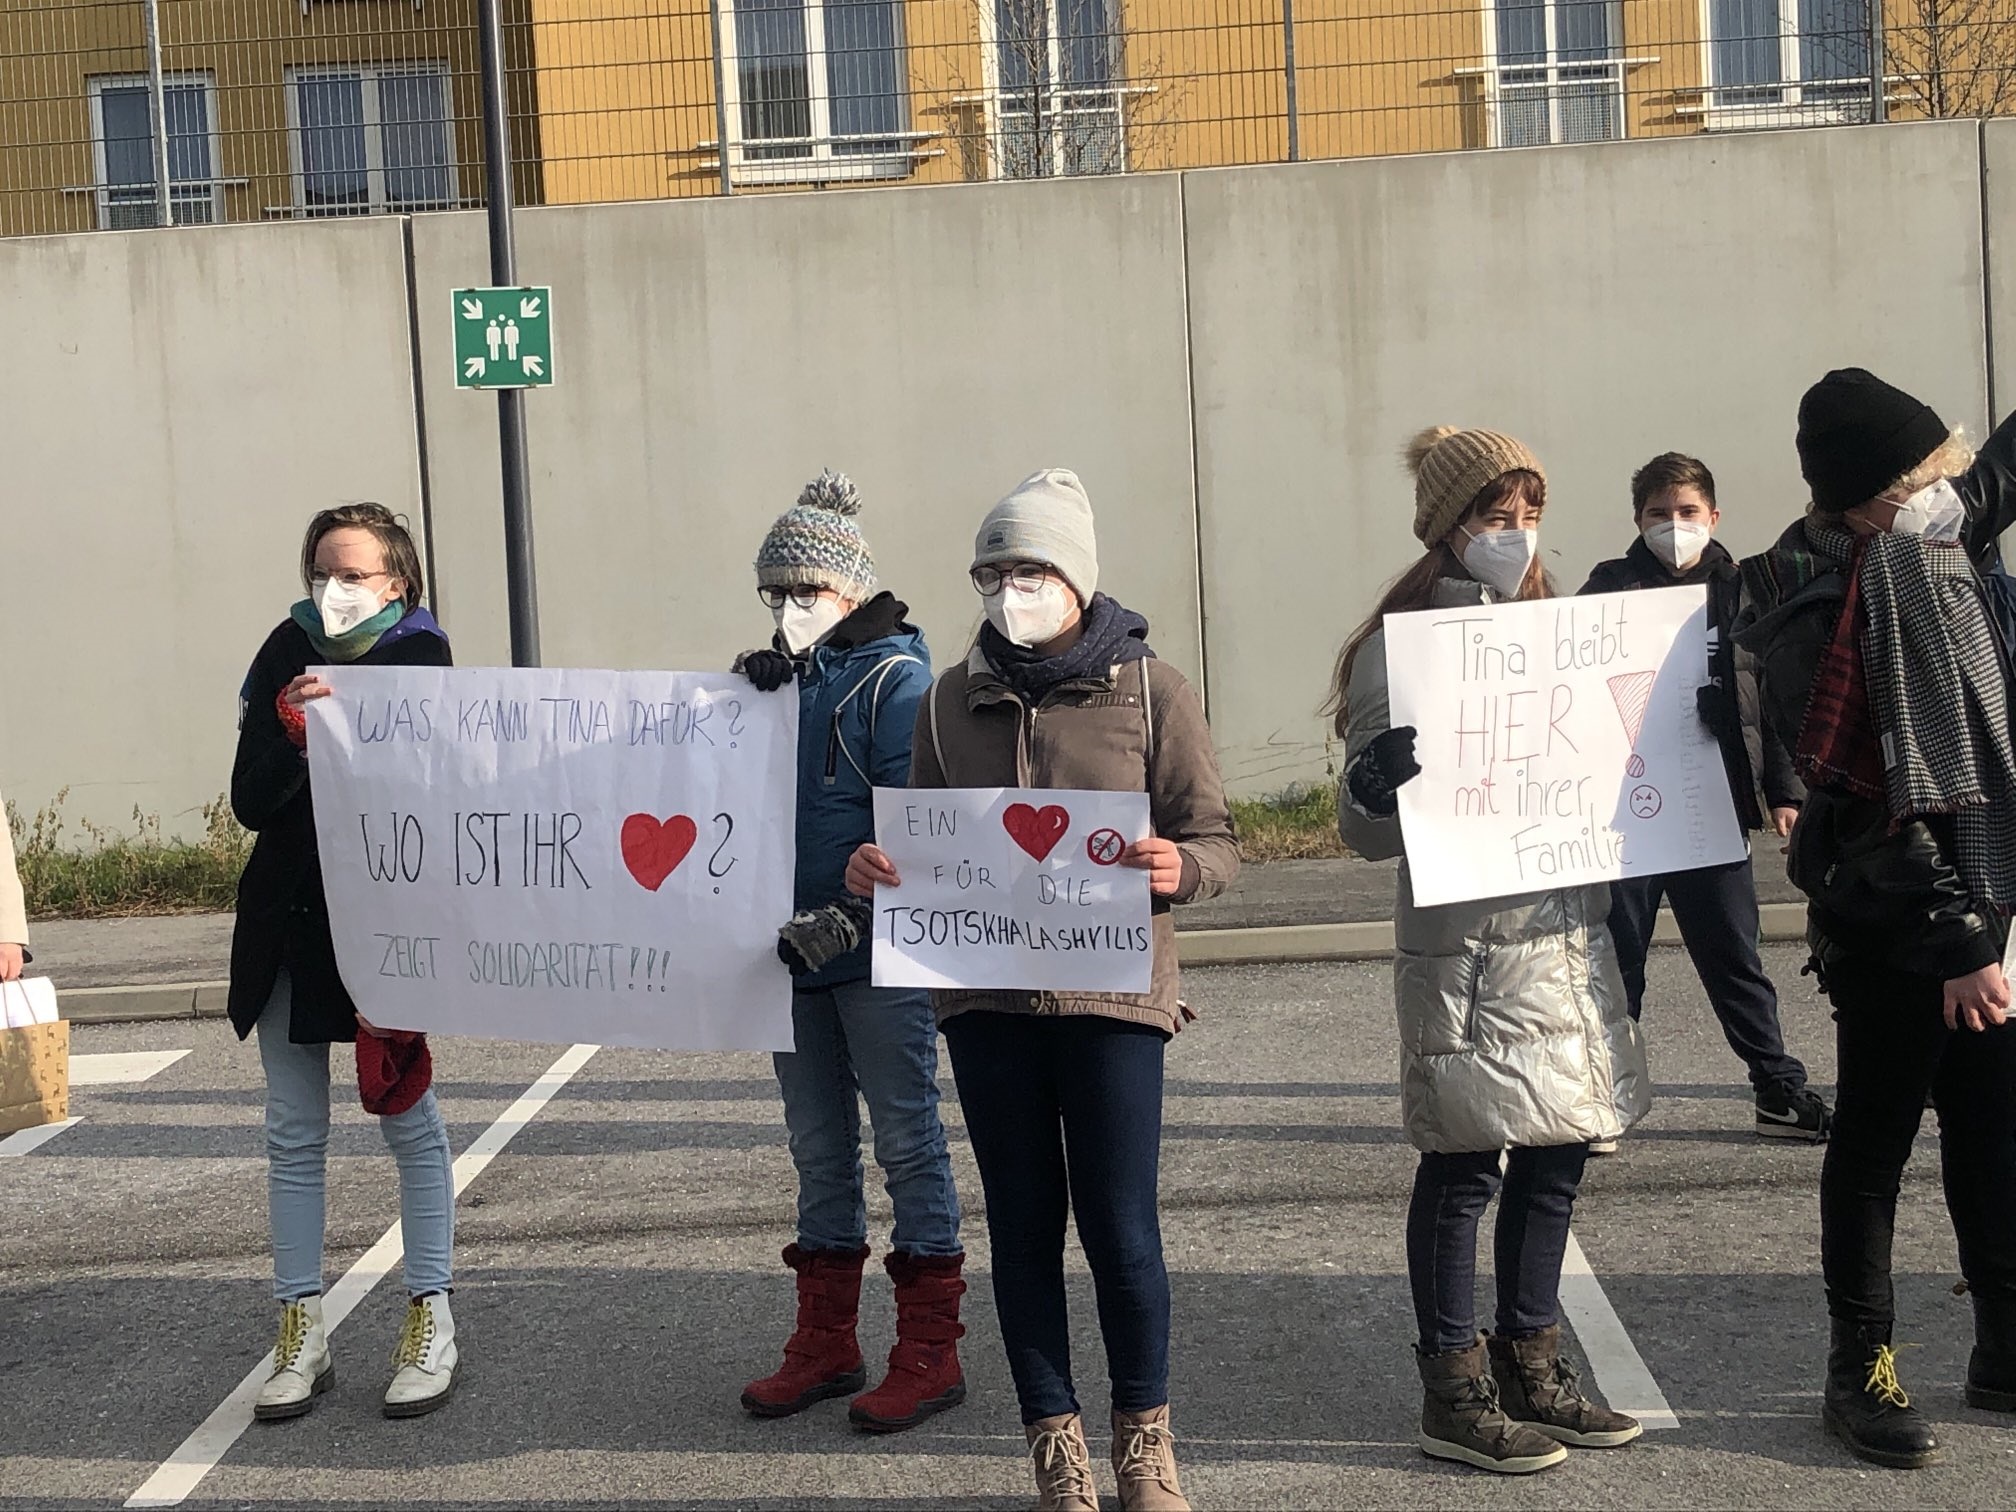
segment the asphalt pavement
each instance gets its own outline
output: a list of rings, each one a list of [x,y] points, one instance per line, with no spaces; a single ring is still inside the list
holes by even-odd
[[[1826,1334],[1817,1270],[1816,1149],[1755,1139],[1745,1087],[1681,955],[1657,953],[1648,1016],[1659,1103],[1616,1158],[1593,1163],[1575,1225],[1595,1281],[1578,1284],[1575,1322],[1599,1392],[1634,1394],[1633,1359],[1677,1423],[1622,1451],[1583,1451],[1543,1476],[1505,1481],[1419,1456],[1401,1221],[1414,1156],[1399,1138],[1388,970],[1377,963],[1216,968],[1187,975],[1200,1020],[1171,1045],[1162,1201],[1175,1298],[1174,1416],[1187,1483],[1199,1508],[2016,1507],[2016,1424],[1961,1405],[1968,1327],[1929,1131],[1907,1177],[1897,1245],[1903,1377],[1947,1443],[1945,1465],[1909,1474],[1853,1462],[1820,1433],[1817,1395]],[[987,1293],[988,1245],[977,1180],[946,1088],[971,1266],[966,1405],[893,1440],[851,1432],[839,1401],[784,1422],[752,1422],[736,1406],[741,1383],[772,1368],[791,1316],[790,1283],[776,1259],[790,1232],[792,1176],[767,1060],[614,1050],[595,1053],[469,1185],[461,1201],[456,1306],[466,1367],[455,1402],[431,1418],[393,1423],[377,1415],[401,1310],[396,1266],[334,1334],[339,1386],[305,1419],[224,1436],[185,1505],[196,1507],[1026,1507],[1030,1493],[1017,1416]],[[271,1343],[258,1061],[220,1021],[75,1026],[78,1067],[148,1071],[108,1053],[189,1052],[145,1079],[75,1090],[76,1123],[0,1170],[0,1507],[119,1506],[223,1403]],[[343,1096],[331,1150],[329,1279],[341,1277],[396,1219],[395,1171],[370,1120]],[[466,1152],[563,1053],[565,1047],[437,1040],[437,1079],[457,1151]],[[1792,949],[1772,948],[1793,1046],[1830,1080],[1827,1022]],[[1106,1486],[1103,1373],[1087,1278],[1073,1259],[1079,1383]],[[866,1289],[863,1347],[878,1357],[891,1339],[888,1287],[877,1274]],[[875,1247],[886,1248],[887,1202],[873,1192]]]

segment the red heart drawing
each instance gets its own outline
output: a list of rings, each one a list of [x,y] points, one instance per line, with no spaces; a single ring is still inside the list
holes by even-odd
[[[1007,832],[1021,848],[1038,861],[1045,860],[1070,827],[1070,817],[1066,809],[1057,805],[1047,805],[1039,810],[1025,803],[1014,803],[1004,811],[1002,822]]]
[[[655,892],[691,851],[697,836],[697,827],[693,819],[684,815],[674,815],[661,822],[648,812],[629,815],[623,822],[620,836],[622,856],[628,869],[639,884]]]

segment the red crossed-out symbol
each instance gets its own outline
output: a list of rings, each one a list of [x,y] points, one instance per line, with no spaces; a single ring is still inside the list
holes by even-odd
[[[1120,860],[1126,846],[1124,838],[1118,831],[1111,828],[1103,828],[1094,832],[1087,840],[1087,852],[1089,860],[1098,866],[1112,866]]]

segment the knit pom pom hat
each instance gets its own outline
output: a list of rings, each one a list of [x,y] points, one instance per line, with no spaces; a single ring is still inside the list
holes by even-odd
[[[759,587],[813,587],[829,589],[859,604],[873,596],[877,581],[873,557],[855,519],[862,506],[856,487],[847,476],[823,469],[819,477],[806,484],[795,505],[776,520],[762,543],[754,563]]]
[[[1499,432],[1442,425],[1423,430],[1409,441],[1402,455],[1415,480],[1415,535],[1425,546],[1433,546],[1453,530],[1477,495],[1496,479],[1511,471],[1530,471],[1545,481],[1544,470],[1536,457],[1518,440]]]

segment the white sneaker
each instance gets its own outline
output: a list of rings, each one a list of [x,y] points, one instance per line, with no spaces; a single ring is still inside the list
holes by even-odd
[[[451,1399],[458,1357],[453,1320],[446,1293],[435,1293],[412,1301],[393,1358],[395,1374],[384,1398],[383,1414],[390,1419],[425,1415],[445,1405]]]
[[[1615,1138],[1591,1141],[1589,1145],[1589,1154],[1593,1156],[1608,1156],[1618,1154],[1619,1141]]]
[[[273,1352],[274,1369],[255,1400],[254,1415],[258,1421],[277,1421],[297,1417],[310,1411],[314,1397],[332,1388],[336,1381],[323,1321],[323,1299],[318,1295],[283,1304],[278,1340]]]

